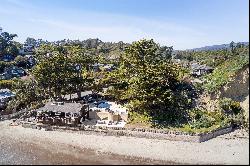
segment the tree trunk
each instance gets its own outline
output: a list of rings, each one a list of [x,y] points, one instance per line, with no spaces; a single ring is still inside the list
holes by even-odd
[[[77,92],[78,98],[81,98],[81,91],[79,91]]]
[[[81,99],[81,86],[79,85],[77,93],[79,99],[80,97]]]

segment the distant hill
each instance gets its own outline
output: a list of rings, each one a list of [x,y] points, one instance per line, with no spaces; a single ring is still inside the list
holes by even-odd
[[[208,51],[217,50],[226,49],[230,48],[230,44],[220,44],[222,45],[218,45],[206,46],[198,48],[188,49],[185,51]],[[245,45],[249,45],[249,42],[238,42]],[[236,42],[235,44],[237,44]]]

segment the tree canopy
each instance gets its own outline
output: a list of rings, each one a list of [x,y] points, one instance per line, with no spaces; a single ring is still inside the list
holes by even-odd
[[[51,97],[57,98],[61,98],[61,95],[67,91],[74,92],[82,90],[86,84],[92,81],[87,72],[88,65],[92,63],[92,58],[85,55],[84,50],[79,47],[75,46],[64,47],[58,46],[44,46],[40,48],[45,48],[38,53],[43,55],[42,57],[41,55],[38,63],[33,70],[33,74],[35,79],[38,83],[38,85],[42,87]]]
[[[178,116],[178,112],[182,110],[186,107],[187,102],[187,98],[183,91],[179,91],[178,88],[181,84],[181,81],[177,78],[180,73],[180,69],[176,65],[172,64],[169,58],[171,52],[171,48],[167,47],[166,51],[162,52],[161,47],[152,40],[146,40],[144,39],[139,41],[135,42],[125,50],[125,54],[121,57],[119,67],[118,69],[108,75],[106,80],[104,80],[104,83],[111,83],[113,86],[113,90],[110,91],[118,100],[123,101],[128,101],[131,111],[135,111],[142,114],[146,114],[153,117],[159,116],[168,117],[170,121],[176,116]]]
[[[15,34],[11,34],[7,32],[4,32],[0,33],[0,58],[3,55],[7,54],[11,54],[15,56],[18,54],[18,49],[14,41],[13,40],[13,39],[18,36]]]

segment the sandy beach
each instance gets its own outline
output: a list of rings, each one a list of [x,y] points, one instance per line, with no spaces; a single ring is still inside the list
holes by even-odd
[[[0,164],[171,164],[169,165],[177,164],[249,164],[249,141],[248,136],[244,138],[233,137],[233,133],[227,134],[202,143],[195,143],[176,141],[161,140],[129,137],[122,136],[122,137],[81,134],[56,131],[44,131],[26,128],[19,126],[9,126],[11,121],[4,121],[0,123]]]

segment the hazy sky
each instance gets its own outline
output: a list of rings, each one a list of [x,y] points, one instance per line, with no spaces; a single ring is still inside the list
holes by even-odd
[[[116,41],[132,42],[144,38],[148,39],[152,38],[157,42],[163,45],[172,46],[176,49],[183,49],[199,47],[209,45],[229,43],[233,41],[237,42],[242,41],[249,41],[249,0],[0,0],[0,25],[4,31],[18,34],[17,41],[23,42],[27,37],[40,38],[51,41],[65,39],[78,39],[83,40],[89,38],[98,38],[104,41]]]

